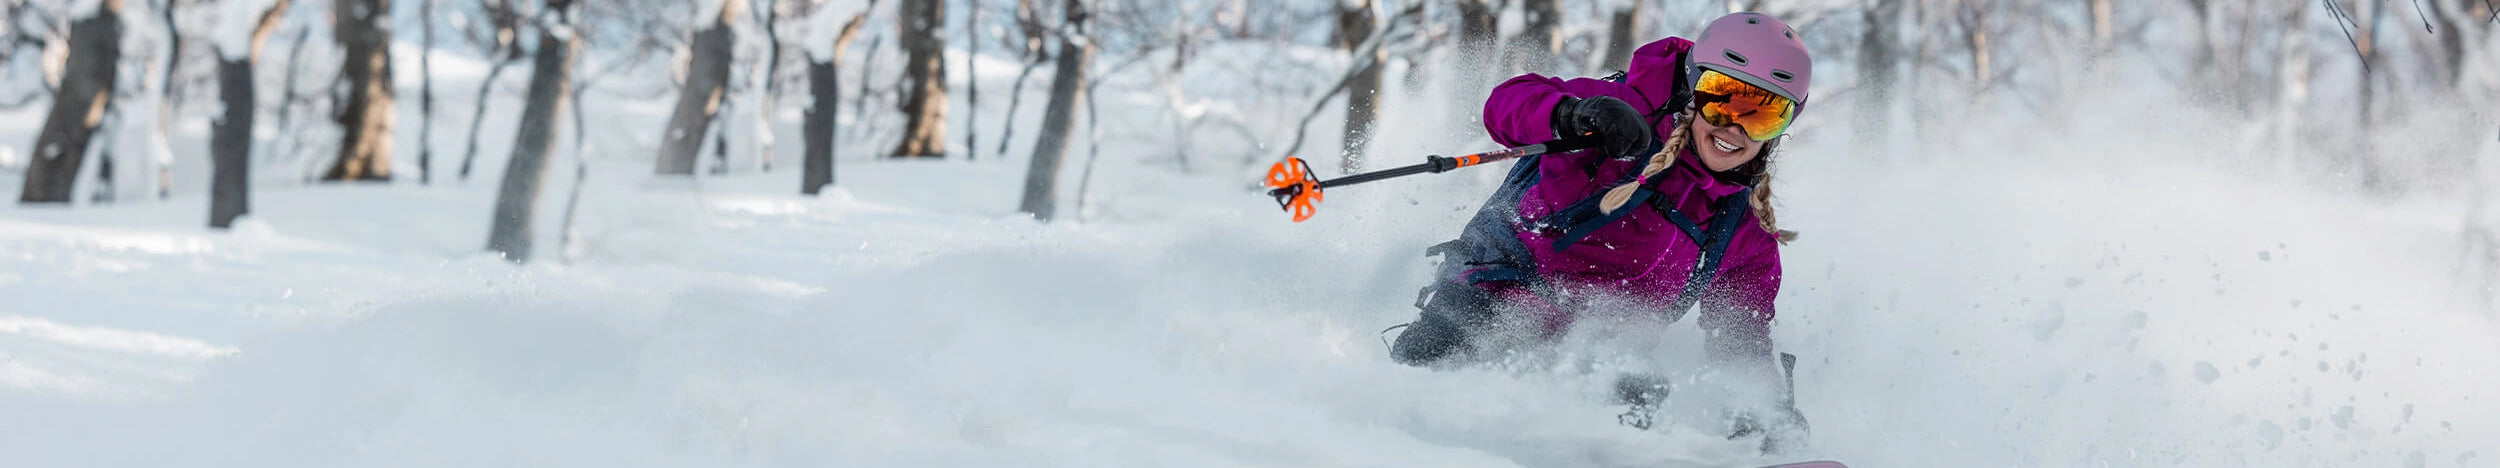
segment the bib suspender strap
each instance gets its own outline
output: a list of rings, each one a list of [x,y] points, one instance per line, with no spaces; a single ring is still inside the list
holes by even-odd
[[[1723,262],[1726,251],[1738,230],[1743,227],[1745,210],[1749,208],[1750,189],[1745,189],[1715,201],[1711,225],[1706,236],[1694,237],[1702,244],[1703,250],[1675,303],[1666,312],[1668,322],[1672,323],[1697,306],[1703,292],[1714,280]],[[1688,218],[1671,209],[1664,209],[1668,218],[1680,228],[1689,233],[1701,231]]]

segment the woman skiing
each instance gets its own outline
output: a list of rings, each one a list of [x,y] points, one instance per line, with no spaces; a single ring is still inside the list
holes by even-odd
[[[1460,239],[1435,249],[1446,256],[1421,316],[1399,335],[1391,353],[1401,363],[1424,365],[1488,357],[1478,347],[1492,331],[1549,338],[1562,332],[1582,313],[1597,310],[1656,313],[1673,322],[1696,308],[1711,363],[1735,374],[1778,380],[1768,329],[1781,276],[1778,246],[1793,234],[1777,230],[1770,202],[1771,151],[1806,102],[1812,63],[1793,29],[1766,14],[1734,13],[1711,22],[1696,42],[1670,36],[1637,49],[1627,72],[1611,79],[1562,79],[1531,74],[1512,78],[1494,89],[1484,108],[1484,123],[1494,141],[1513,147],[1562,138],[1598,138],[1596,149],[1522,159],[1498,192],[1472,219]],[[1774,429],[1804,430],[1783,390],[1774,414],[1756,416]],[[1642,396],[1626,394],[1637,407]]]

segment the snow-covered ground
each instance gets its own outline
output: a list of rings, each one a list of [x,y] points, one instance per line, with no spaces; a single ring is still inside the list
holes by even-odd
[[[1080,221],[1039,224],[1013,214],[1026,160],[882,162],[867,142],[845,147],[838,190],[821,199],[797,196],[795,123],[782,131],[783,170],[652,184],[646,138],[659,105],[595,100],[590,172],[570,247],[557,232],[571,159],[552,170],[537,264],[515,267],[481,253],[505,136],[492,124],[476,182],[340,186],[263,183],[250,216],[230,233],[203,229],[206,201],[194,185],[178,185],[175,198],[67,208],[0,207],[0,466],[1743,466],[1828,457],[1860,466],[2495,466],[2500,455],[2500,334],[2455,196],[2361,196],[2229,158],[2237,130],[2132,120],[2125,111],[2083,111],[2079,124],[1973,123],[1965,152],[1893,153],[1847,147],[1840,107],[1814,115],[1779,161],[1780,220],[1804,236],[1788,248],[1776,339],[1798,356],[1799,404],[1815,428],[1805,452],[1767,458],[1683,424],[1648,433],[1616,425],[1605,373],[1547,369],[1422,370],[1389,363],[1378,330],[1407,320],[1429,267],[1419,250],[1452,236],[1499,170],[1385,182],[1333,192],[1316,220],[1295,225],[1248,186],[1262,168],[1238,161],[1274,148],[1212,148],[1179,171],[1158,110],[1107,111],[1106,148]],[[1432,118],[1396,118],[1375,148],[1389,164],[1485,145],[1446,137]],[[461,121],[480,66],[437,58],[448,76],[445,123]],[[1018,116],[1006,116],[998,91],[972,116],[1021,119],[1019,139],[1029,138],[1041,105],[1037,89]],[[1150,109],[1167,90],[1139,84],[1102,102]],[[981,63],[984,89],[1002,89],[1017,69],[995,59]],[[437,124],[437,157],[464,142],[456,125]],[[1334,117],[1323,117],[1308,148],[1334,148]],[[0,134],[30,134],[34,119],[0,114]],[[1432,114],[1435,107],[1396,98],[1390,115]],[[2450,148],[2489,161],[2500,144]],[[1061,176],[1071,196],[1084,165],[1076,159]],[[1683,323],[1662,333],[1671,344],[1696,338]],[[1244,115],[1238,99],[1208,105]]]
[[[572,261],[512,267],[477,252],[491,191],[481,187],[305,187],[262,190],[252,220],[230,234],[202,230],[196,196],[161,203],[0,212],[0,412],[0,456],[17,466],[153,465],[175,460],[217,466],[1123,465],[1728,466],[1772,461],[1689,432],[1644,433],[1616,426],[1597,375],[1501,371],[1430,372],[1390,364],[1374,331],[1405,320],[1426,264],[1413,253],[1455,227],[1469,196],[1424,193],[1476,181],[1403,181],[1343,191],[1314,222],[1293,226],[1234,178],[1142,169],[1108,170],[1093,221],[1042,225],[1009,214],[1022,164],[865,162],[844,167],[844,191],[820,200],[790,195],[788,173],[709,179],[699,189],[648,187],[643,164],[599,165],[589,184]],[[1785,350],[1800,354],[1800,403],[1816,427],[1810,458],[1838,458],[1864,466],[2247,465],[2484,466],[2497,454],[2500,327],[2456,283],[2459,225],[2438,202],[2368,202],[2180,165],[1961,161],[1910,168],[1861,163],[1811,144],[1786,154],[1783,219],[1806,236],[1787,250],[1790,276],[1776,333]]]

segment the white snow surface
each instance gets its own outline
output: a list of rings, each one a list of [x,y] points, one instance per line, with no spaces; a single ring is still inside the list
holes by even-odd
[[[2486,464],[2496,436],[2494,321],[2448,286],[2457,247],[2435,205],[2374,203],[2295,190],[2186,166],[2125,168],[1996,163],[1908,169],[1856,163],[1801,147],[1786,164],[1783,219],[1806,235],[1789,249],[1777,338],[1800,356],[1799,402],[1817,429],[1809,452],[1765,459],[1687,428],[1647,433],[1617,426],[1602,394],[1605,373],[1552,369],[1426,371],[1389,363],[1374,331],[1405,320],[1425,266],[1415,252],[1454,228],[1466,201],[1420,192],[1437,182],[1401,181],[1342,191],[1315,221],[1295,226],[1228,177],[1122,173],[1117,205],[1087,223],[1036,224],[1007,214],[1022,164],[849,162],[841,191],[820,200],[787,195],[785,176],[714,179],[696,191],[641,189],[642,164],[601,165],[588,190],[580,258],[516,268],[475,253],[491,191],[477,188],[295,187],[262,190],[244,227],[230,234],[199,230],[194,203],[0,211],[0,294],[13,298],[0,324],[1,454],[23,466],[133,466],[178,459],[210,466],[417,466],[1116,465],[1742,466],[1801,458],[1836,458],[1863,465],[2394,465],[2412,456],[2446,466]]]
[[[1241,159],[1275,152],[1202,137],[1185,174],[1174,165],[1165,110],[1106,111],[1105,145],[1088,206],[1072,205],[1082,160],[1067,162],[1060,223],[1038,224],[1013,213],[1027,161],[1021,155],[929,163],[874,159],[885,143],[845,135],[837,189],[820,199],[797,196],[795,170],[652,184],[648,156],[664,105],[606,99],[592,104],[589,175],[573,246],[560,247],[561,199],[574,180],[558,161],[540,206],[539,262],[517,267],[480,253],[509,125],[494,122],[476,180],[341,186],[256,182],[252,214],[227,233],[203,229],[204,190],[178,188],[172,200],[43,208],[0,205],[0,453],[0,466],[1299,466],[1750,466],[1820,458],[1867,466],[2488,466],[2500,463],[2499,324],[2468,255],[2466,205],[2452,197],[2363,195],[2257,169],[2265,152],[2232,147],[2242,127],[2182,125],[2228,119],[2146,119],[2122,102],[2088,105],[2060,127],[1998,118],[1969,124],[1966,151],[1896,152],[1847,147],[1841,106],[1815,111],[1779,158],[1779,220],[1804,236],[1783,250],[1787,275],[1773,332],[1782,351],[1798,353],[1798,404],[1815,429],[1805,450],[1768,457],[1710,434],[1712,392],[1696,384],[1657,432],[1617,426],[1606,387],[1621,370],[1657,371],[1694,384],[1692,326],[1631,322],[1632,344],[1579,335],[1532,364],[1427,371],[1389,363],[1377,330],[1412,319],[1414,290],[1429,279],[1421,248],[1450,238],[1499,175],[1500,167],[1332,190],[1317,219],[1295,225],[1248,186],[1265,168]],[[1375,162],[1488,149],[1482,140],[1449,137],[1435,116],[1387,120]],[[1261,104],[1255,88],[1193,78],[1188,93],[1251,122],[1290,121],[1308,101]],[[1004,115],[1002,98],[953,115],[1016,120],[1028,140],[1043,102],[1035,85],[1019,115]],[[1114,83],[1100,99],[1107,106],[1169,106],[1154,87]],[[471,90],[483,66],[437,57],[444,89]],[[974,81],[1002,90],[1018,67],[984,65]],[[1388,116],[1428,114],[1438,104],[1392,96]],[[0,112],[0,133],[30,134],[40,119]],[[1234,59],[1299,67],[1292,49]],[[1334,152],[1332,115],[1304,147]],[[2500,145],[2444,148],[2489,161]],[[1237,70],[1212,61],[1191,73],[1216,76]]]

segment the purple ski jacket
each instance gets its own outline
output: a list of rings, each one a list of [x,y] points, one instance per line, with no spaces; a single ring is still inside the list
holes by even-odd
[[[1646,158],[1616,159],[1587,151],[1549,155],[1520,162],[1538,164],[1536,183],[1521,194],[1511,228],[1533,255],[1535,273],[1549,286],[1540,292],[1514,283],[1485,283],[1502,302],[1541,314],[1552,332],[1571,322],[1570,299],[1538,296],[1607,296],[1644,304],[1675,304],[1703,253],[1703,244],[1667,219],[1662,209],[1627,205],[1632,212],[1558,251],[1551,246],[1564,232],[1530,222],[1597,195],[1646,164]],[[1562,98],[1615,97],[1650,115],[1656,138],[1663,140],[1679,122],[1680,109],[1658,111],[1682,84],[1677,78],[1682,57],[1693,42],[1671,36],[1636,49],[1623,82],[1584,78],[1568,80],[1531,74],[1515,77],[1497,86],[1484,106],[1483,119],[1492,139],[1511,148],[1556,138],[1549,116]],[[1711,356],[1751,361],[1770,358],[1768,326],[1774,315],[1773,300],[1780,286],[1781,264],[1775,235],[1760,227],[1752,208],[1739,211],[1744,218],[1728,244],[1715,279],[1698,294],[1699,325],[1707,334]],[[1672,167],[1649,181],[1660,202],[1705,227],[1713,223],[1712,201],[1738,194],[1746,187],[1714,178],[1687,147]]]

